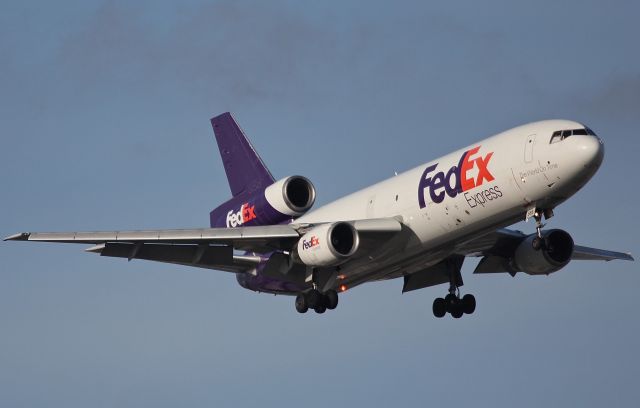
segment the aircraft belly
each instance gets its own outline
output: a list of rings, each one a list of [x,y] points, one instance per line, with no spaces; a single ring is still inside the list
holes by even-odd
[[[522,218],[522,208],[518,207],[496,214],[492,215],[444,234],[437,235],[433,238],[420,244],[401,247],[396,246],[386,247],[374,261],[363,259],[343,265],[341,273],[344,277],[343,283],[350,287],[369,281],[391,279],[414,273],[434,265],[453,254],[457,254],[459,249],[469,242],[498,229],[511,225]]]

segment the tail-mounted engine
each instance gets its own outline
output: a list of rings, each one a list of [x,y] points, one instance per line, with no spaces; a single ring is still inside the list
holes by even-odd
[[[339,222],[335,223],[321,225],[312,229],[302,236],[297,245],[295,259],[305,265],[317,267],[334,266],[342,263],[349,259],[357,250],[359,246],[359,236],[357,231],[351,224],[344,222]]]
[[[521,242],[516,250],[512,261],[515,270],[524,272],[530,275],[547,275],[563,268],[569,263],[573,254],[574,246],[574,242],[570,234],[562,230],[557,229],[542,232],[542,244],[534,243],[537,237],[537,234],[530,235]]]
[[[300,216],[307,212],[312,206],[315,200],[315,189],[313,185],[307,178],[300,176],[292,176],[279,180],[265,189],[264,195],[268,203],[276,210],[284,214],[291,216]]]
[[[314,186],[307,178],[300,176],[292,176],[280,180],[264,188],[259,188],[252,191],[245,191],[235,196],[215,209],[210,214],[210,227],[225,227],[229,228],[245,226],[268,225],[278,224],[300,216],[307,212],[314,204],[316,194]]]

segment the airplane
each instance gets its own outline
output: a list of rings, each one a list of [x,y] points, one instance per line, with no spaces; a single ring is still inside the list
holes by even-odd
[[[574,260],[635,260],[630,254],[575,245],[571,234],[561,229],[544,229],[543,221],[553,217],[555,208],[574,195],[595,175],[604,159],[604,142],[587,126],[570,120],[546,120],[523,125],[498,134],[312,210],[316,195],[315,187],[307,178],[297,175],[275,179],[231,114],[227,112],[213,118],[211,122],[233,197],[210,212],[210,228],[171,230],[88,232],[18,233],[4,240],[91,244],[86,251],[104,256],[155,261],[232,272],[242,287],[257,292],[295,296],[295,309],[302,314],[311,309],[320,314],[338,307],[339,294],[367,282],[403,278],[403,293],[442,284],[449,284],[447,295],[433,300],[433,315],[442,319],[447,313],[457,319],[476,310],[476,301],[472,294],[461,295],[462,280],[461,268],[466,257],[481,257],[474,274],[493,273],[547,275],[557,272]],[[535,231],[529,234],[505,228],[520,221],[535,219]]]

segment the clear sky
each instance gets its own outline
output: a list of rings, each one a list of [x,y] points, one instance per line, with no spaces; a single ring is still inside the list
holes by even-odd
[[[540,119],[563,118],[585,122],[606,140],[606,159],[600,171],[585,189],[557,210],[551,225],[569,230],[580,244],[639,253],[637,208],[640,197],[636,175],[640,105],[639,3],[635,1],[428,2],[324,1],[217,2],[101,1],[31,2],[4,0],[0,6],[0,170],[1,200],[0,235],[34,231],[207,227],[209,211],[230,195],[208,118],[232,110],[277,178],[300,173],[315,182],[320,204],[513,126]],[[74,245],[0,243],[0,407],[99,407],[306,406],[506,406],[637,406],[640,396],[640,321],[637,314],[640,279],[637,263],[574,263],[551,277],[471,276],[476,260],[466,261],[464,292],[476,294],[477,312],[460,320],[433,318],[430,305],[447,290],[441,286],[401,295],[402,281],[368,284],[342,295],[339,310],[321,315],[295,313],[292,298],[255,294],[239,287],[231,274],[138,261],[99,258]],[[532,224],[517,226],[533,232]]]

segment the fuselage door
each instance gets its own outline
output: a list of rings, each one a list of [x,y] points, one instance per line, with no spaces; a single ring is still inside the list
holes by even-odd
[[[527,137],[526,141],[524,159],[525,163],[529,163],[533,161],[534,155],[534,148],[536,140],[536,136],[537,135],[533,134]]]

